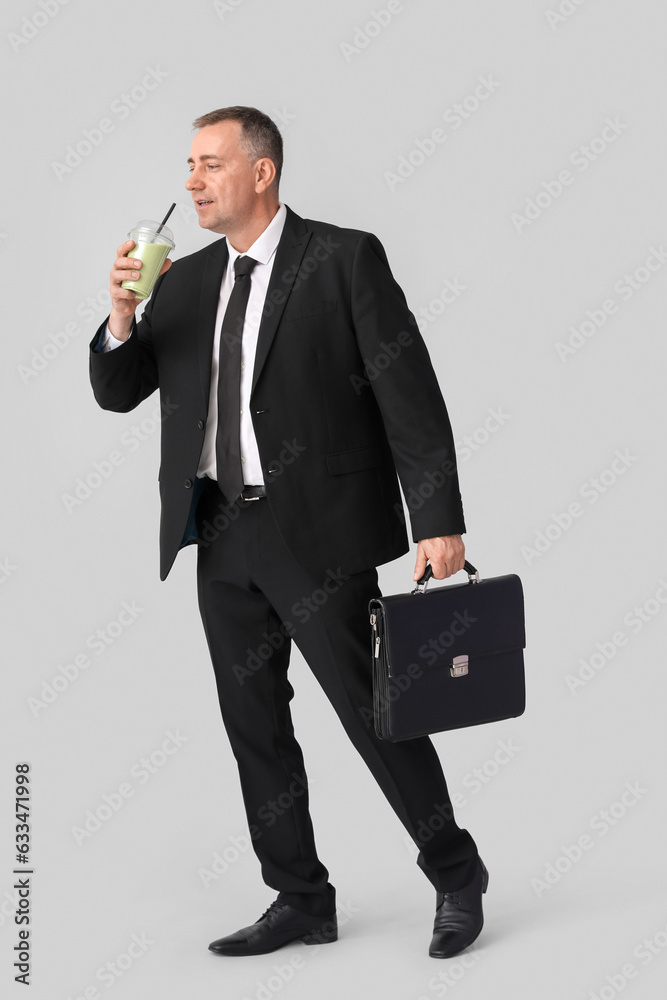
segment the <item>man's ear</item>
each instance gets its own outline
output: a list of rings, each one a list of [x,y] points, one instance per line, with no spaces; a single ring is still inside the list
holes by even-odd
[[[256,172],[256,178],[255,189],[257,193],[262,193],[270,188],[275,181],[276,171],[273,161],[270,158],[266,157],[257,161],[255,166]]]

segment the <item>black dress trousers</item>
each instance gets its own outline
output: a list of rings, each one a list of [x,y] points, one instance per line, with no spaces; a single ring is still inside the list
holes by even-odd
[[[294,640],[337,713],[347,733],[420,851],[417,863],[438,891],[455,891],[470,882],[476,873],[477,848],[469,832],[457,826],[440,760],[428,737],[393,744],[377,738],[373,724],[368,601],[380,594],[376,569],[345,576],[337,566],[324,567],[318,577],[301,568],[283,541],[266,498],[230,506],[214,481],[210,480],[197,507],[198,558],[197,563],[198,601],[214,670],[222,717],[238,767],[251,840],[266,884],[278,891],[280,900],[311,914],[330,914],[334,902],[327,869],[318,858],[308,804],[308,787],[302,752],[294,734],[290,710],[293,689],[287,676],[291,644]],[[317,531],[317,525],[304,525],[304,531]],[[372,844],[359,846],[371,856]]]

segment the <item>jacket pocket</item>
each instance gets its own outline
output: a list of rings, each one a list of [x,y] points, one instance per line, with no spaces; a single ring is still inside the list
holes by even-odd
[[[383,457],[381,449],[375,445],[326,455],[326,463],[328,471],[334,475],[355,472],[376,467],[383,463]]]

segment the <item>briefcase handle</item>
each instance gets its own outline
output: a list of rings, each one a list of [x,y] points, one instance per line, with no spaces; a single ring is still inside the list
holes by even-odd
[[[431,564],[427,563],[426,569],[423,575],[416,583],[415,587],[411,593],[414,594],[424,594],[429,581],[433,575]],[[478,571],[470,562],[466,560],[463,568],[468,574],[470,583],[479,583],[481,579]]]

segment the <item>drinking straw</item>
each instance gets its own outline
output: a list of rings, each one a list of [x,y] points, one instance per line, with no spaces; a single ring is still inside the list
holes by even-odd
[[[165,225],[173,211],[176,206],[176,203],[173,203],[162,221],[158,227],[156,231],[156,235],[160,233],[164,225]]]

